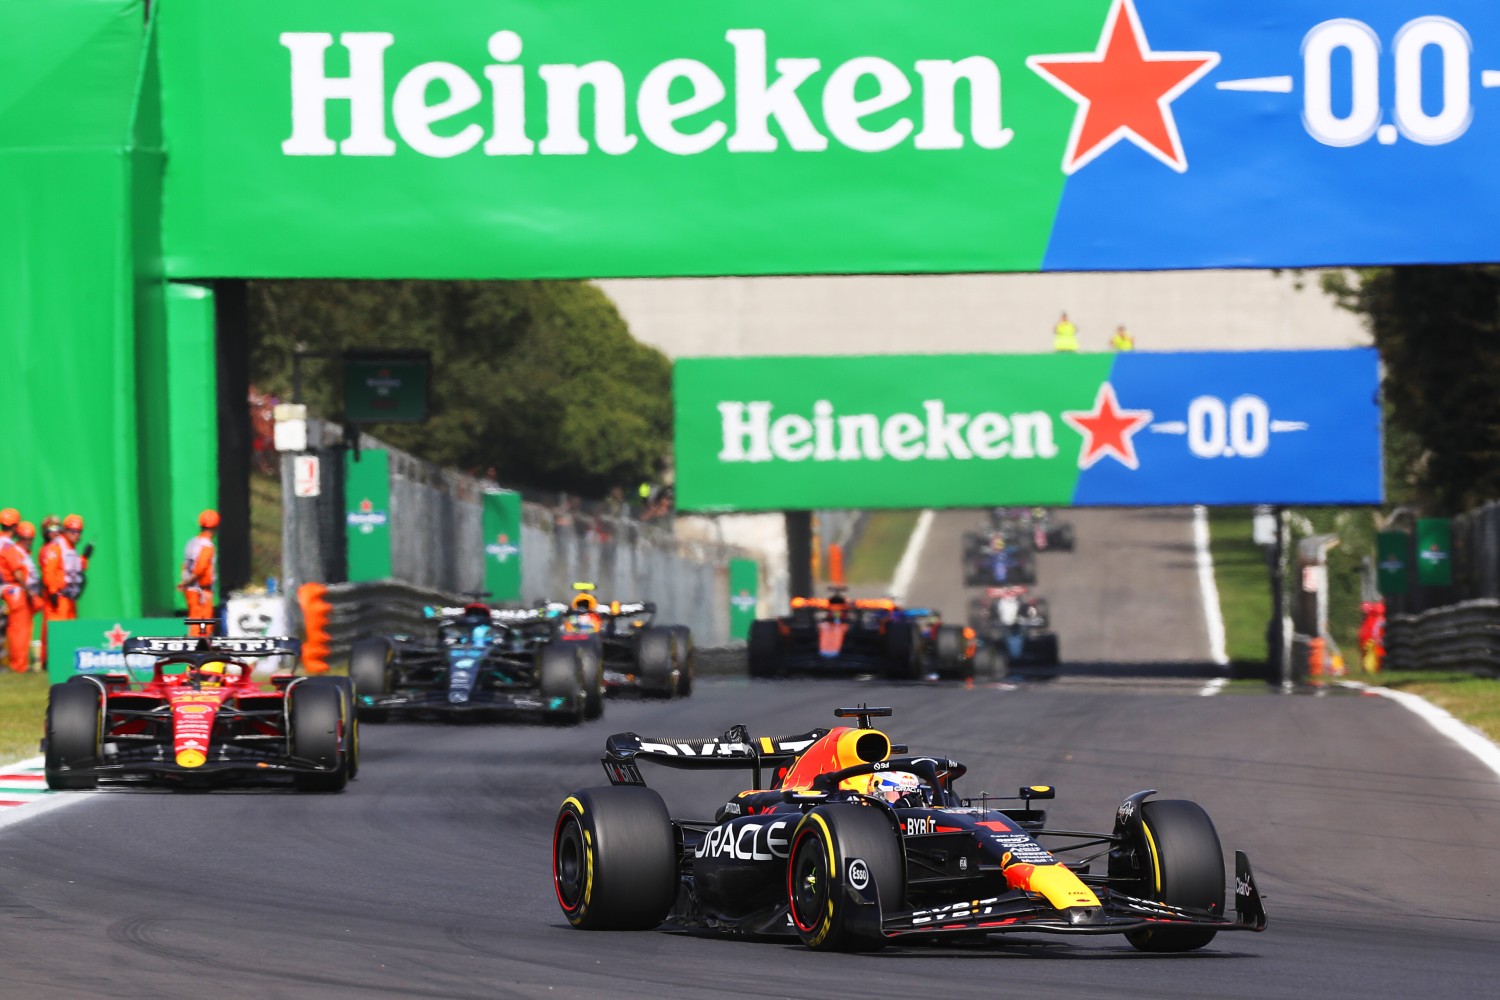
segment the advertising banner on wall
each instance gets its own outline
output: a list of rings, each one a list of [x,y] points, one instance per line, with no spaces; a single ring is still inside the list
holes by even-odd
[[[1043,4],[964,0],[719,0],[498,0],[162,0],[157,12],[167,160],[164,241],[169,276],[518,278],[560,276],[1109,270],[1497,260],[1500,252],[1500,7],[1491,0],[1283,0],[1055,0]]]
[[[345,458],[345,492],[348,581],[359,582],[389,579],[392,574],[392,558],[390,512],[389,454],[381,449],[367,449],[360,452],[357,460],[352,452],[347,452]]]
[[[1411,547],[1411,535],[1404,531],[1384,531],[1377,535],[1377,580],[1379,592],[1386,597],[1407,594],[1410,590],[1410,576],[1409,555]]]
[[[482,514],[485,555],[485,587],[493,601],[513,601],[521,599],[522,575],[522,552],[521,547],[522,515],[521,494],[504,491],[484,494]]]
[[[182,636],[185,631],[183,620],[174,618],[126,618],[117,619],[80,619],[52,622],[48,626],[48,650],[46,667],[50,683],[61,683],[78,674],[127,673],[137,682],[151,679],[155,662],[153,657],[133,654],[127,656],[122,650],[125,640],[132,637],[157,636]]]
[[[1444,518],[1423,518],[1416,521],[1416,546],[1417,580],[1419,586],[1448,586],[1452,584],[1452,553],[1451,520]]]
[[[678,359],[674,376],[677,505],[696,511],[986,506],[991,505],[1374,504],[1382,498],[1381,432],[1376,351],[1353,349],[1327,351],[1022,355],[959,355]]]
[[[730,638],[741,640],[746,639],[757,613],[759,584],[759,565],[752,559],[730,559],[729,564],[729,602]]]

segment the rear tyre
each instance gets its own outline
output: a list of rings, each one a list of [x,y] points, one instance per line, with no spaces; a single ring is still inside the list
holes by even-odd
[[[921,640],[916,623],[908,621],[893,621],[888,625],[887,640],[887,677],[891,679],[912,680],[919,678],[922,672],[922,659]]]
[[[1060,650],[1058,636],[1054,633],[1049,633],[1037,639],[1036,644],[1036,659],[1042,666],[1055,667],[1060,664]]]
[[[673,825],[660,794],[641,786],[609,786],[579,790],[563,801],[554,830],[553,853],[554,884],[560,906],[572,927],[589,930],[644,930],[658,926],[666,917],[678,893],[678,858]]]
[[[1135,847],[1143,870],[1138,895],[1172,905],[1224,916],[1225,870],[1221,844],[1212,821],[1198,804],[1184,800],[1152,800],[1141,803],[1144,837]],[[1148,952],[1183,952],[1205,947],[1216,935],[1215,929],[1154,926],[1125,933],[1127,939],[1136,949]]]
[[[288,755],[321,768],[320,772],[295,774],[294,782],[298,790],[312,792],[336,792],[344,790],[350,776],[344,741],[348,725],[343,690],[330,678],[312,678],[295,685],[288,693]]]
[[[351,650],[349,669],[349,677],[353,684],[358,717],[364,721],[374,723],[384,722],[388,716],[388,709],[366,706],[362,699],[379,697],[391,693],[394,684],[393,649],[389,641],[379,637],[368,637],[355,642]]]
[[[649,697],[671,699],[677,692],[677,672],[678,655],[675,633],[667,627],[654,626],[641,629],[636,632],[636,670],[640,680],[642,694]]]
[[[561,725],[575,725],[583,720],[586,697],[582,665],[571,644],[561,641],[554,641],[541,646],[537,654],[537,667],[540,695],[544,702],[543,717],[548,722]]]
[[[696,667],[696,649],[690,627],[683,625],[675,625],[669,627],[676,637],[676,643],[679,660],[679,669],[677,689],[678,696],[687,697],[691,695],[694,683]]]
[[[751,677],[777,677],[780,673],[778,658],[780,631],[778,622],[773,619],[752,621],[749,633],[748,644],[749,673]]]
[[[976,652],[973,663],[973,675],[975,680],[985,682],[998,680],[1004,678],[1008,671],[1008,659],[1004,651],[994,645],[986,643],[980,645]]]
[[[101,757],[104,717],[102,692],[93,682],[76,680],[51,686],[49,693],[45,728],[46,744],[44,770],[47,786],[55,790],[75,790],[96,788],[98,781],[97,765]]]
[[[965,660],[964,653],[966,645],[963,626],[943,625],[938,628],[935,640],[936,669],[939,673],[946,676],[960,676],[965,673]]]
[[[583,678],[584,702],[583,715],[585,720],[593,720],[602,717],[604,710],[605,693],[602,662],[603,658],[602,646],[598,638],[593,637],[576,643],[576,650],[582,670]]]
[[[856,860],[863,862],[868,877],[873,879],[883,913],[905,908],[906,865],[899,838],[884,810],[850,804],[817,807],[802,819],[792,837],[787,871],[790,912],[797,934],[810,949],[833,951],[874,950],[884,947],[884,938],[851,926],[852,903],[847,899],[851,867],[857,869]],[[856,889],[863,876],[856,870]]]

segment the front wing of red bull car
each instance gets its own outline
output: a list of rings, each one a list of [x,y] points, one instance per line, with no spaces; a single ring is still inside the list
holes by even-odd
[[[1050,786],[1028,786],[1012,799],[960,797],[953,788],[965,765],[946,757],[913,755],[869,724],[890,709],[860,707],[834,713],[859,723],[787,737],[754,739],[740,726],[713,740],[651,740],[628,732],[608,739],[603,764],[611,785],[578,790],[564,800],[554,828],[553,863],[557,900],[572,926],[588,929],[707,928],[752,934],[796,936],[814,950],[868,949],[901,939],[1017,933],[1121,934],[1140,951],[1169,952],[1201,949],[1221,931],[1265,929],[1266,915],[1247,856],[1236,851],[1232,914],[1226,911],[1224,858],[1217,833],[1206,813],[1192,801],[1156,799],[1154,790],[1134,793],[1121,803],[1109,833],[1051,829],[1038,802],[1055,796]],[[659,795],[645,785],[638,764],[644,760],[674,768],[751,770],[754,787],[719,807],[713,820],[672,819]]]
[[[288,779],[299,791],[340,791],[358,774],[359,754],[353,688],[345,677],[274,674],[268,686],[254,680],[253,662],[259,657],[298,657],[302,645],[296,638],[190,637],[129,637],[122,650],[128,655],[153,657],[152,679],[138,684],[129,674],[80,675],[50,687],[43,748],[46,780],[51,789],[91,789],[104,782],[154,782],[189,788],[246,782],[271,783]]]

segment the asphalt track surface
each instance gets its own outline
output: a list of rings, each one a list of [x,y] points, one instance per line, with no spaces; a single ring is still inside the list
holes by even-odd
[[[67,794],[78,802],[0,829],[0,998],[614,997],[621,998],[927,996],[1351,998],[1495,996],[1500,964],[1500,779],[1396,703],[1350,693],[1279,695],[1252,683],[1200,694],[1222,671],[1206,663],[1187,518],[1182,512],[1101,512],[1079,517],[1078,553],[1042,555],[1042,574],[1063,636],[1064,666],[989,686],[823,679],[751,682],[741,676],[702,679],[688,702],[611,701],[603,720],[574,729],[511,725],[390,725],[365,727],[362,776],[343,793],[102,791]],[[986,946],[908,945],[871,955],[817,955],[788,940],[748,941],[673,932],[583,933],[565,925],[550,883],[549,846],[557,805],[570,790],[604,781],[597,760],[607,733],[630,730],[653,737],[711,737],[742,721],[756,734],[783,735],[834,723],[832,708],[863,701],[893,706],[892,738],[967,761],[964,791],[1008,793],[1022,783],[1051,782],[1060,790],[1049,811],[1057,826],[1107,830],[1120,798],[1143,787],[1199,801],[1216,821],[1227,852],[1247,850],[1267,899],[1271,927],[1264,934],[1221,934],[1207,949],[1186,955],[1146,956],[1117,937],[996,939]],[[963,609],[958,537],[978,515],[940,514],[914,580],[912,598]],[[706,818],[744,778],[648,769],[676,816]],[[1114,576],[1129,573],[1157,590],[1154,601],[1138,601]]]

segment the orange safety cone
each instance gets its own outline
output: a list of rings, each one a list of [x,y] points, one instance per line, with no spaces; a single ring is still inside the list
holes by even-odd
[[[1326,663],[1326,654],[1325,641],[1320,637],[1309,639],[1309,647],[1308,664],[1310,677],[1320,678],[1324,675]]]

